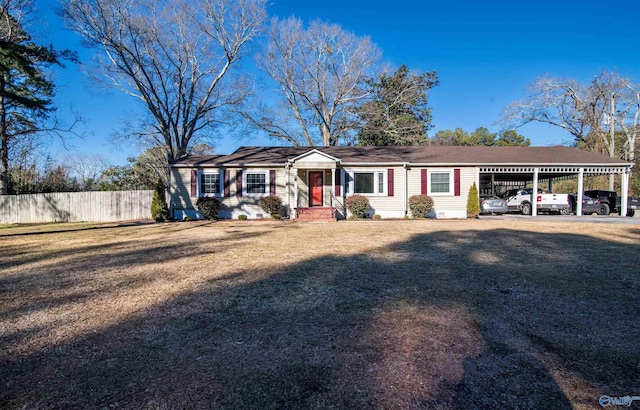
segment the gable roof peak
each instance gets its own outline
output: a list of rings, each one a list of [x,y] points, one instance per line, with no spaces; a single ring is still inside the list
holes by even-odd
[[[312,158],[317,161],[318,157],[323,158],[325,161],[338,163],[342,161],[334,156],[328,154],[322,151],[317,148],[309,147],[313,148],[308,151],[291,159],[287,160],[292,163],[303,160]]]

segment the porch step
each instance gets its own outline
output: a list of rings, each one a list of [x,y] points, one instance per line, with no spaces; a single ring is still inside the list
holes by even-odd
[[[296,208],[296,220],[303,221],[336,221],[335,208],[327,207],[315,207],[311,208]]]

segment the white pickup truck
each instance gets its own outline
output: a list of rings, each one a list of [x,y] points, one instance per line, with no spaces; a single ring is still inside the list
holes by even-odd
[[[553,212],[563,214],[567,214],[571,213],[571,200],[569,194],[564,194],[542,193],[540,189],[536,197],[536,206],[537,212]],[[532,189],[527,189],[521,188],[519,189],[512,189],[505,192],[502,197],[507,200],[508,212],[519,212],[525,215],[531,215],[532,205]]]

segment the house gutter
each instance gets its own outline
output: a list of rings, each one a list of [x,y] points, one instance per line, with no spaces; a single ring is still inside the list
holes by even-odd
[[[586,167],[590,168],[597,167],[633,167],[633,163],[626,162],[622,163],[601,163],[597,164],[589,163],[528,163],[524,162],[518,163],[498,163],[494,162],[478,163],[464,163],[460,162],[448,163],[436,163],[432,162],[426,163],[394,162],[341,162],[341,166],[407,166],[411,167],[460,166],[497,167]],[[282,167],[291,162],[289,159],[286,163],[208,163],[178,164],[172,164],[170,168],[189,168],[206,166],[207,167]]]
[[[403,209],[405,217],[408,215],[408,169],[410,164],[409,163],[405,163],[403,164],[404,176],[404,194]]]
[[[410,163],[404,162],[353,162],[349,163],[347,162],[343,162],[340,164],[344,167],[351,166],[405,166],[405,164],[409,164]]]

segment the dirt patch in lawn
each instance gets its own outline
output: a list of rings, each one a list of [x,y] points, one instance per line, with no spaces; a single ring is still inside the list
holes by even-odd
[[[640,395],[640,230],[637,226],[529,221],[472,220],[466,221],[345,221],[337,223],[242,222],[99,225],[71,224],[0,228],[0,407],[5,408],[417,408],[599,408],[598,397]]]

